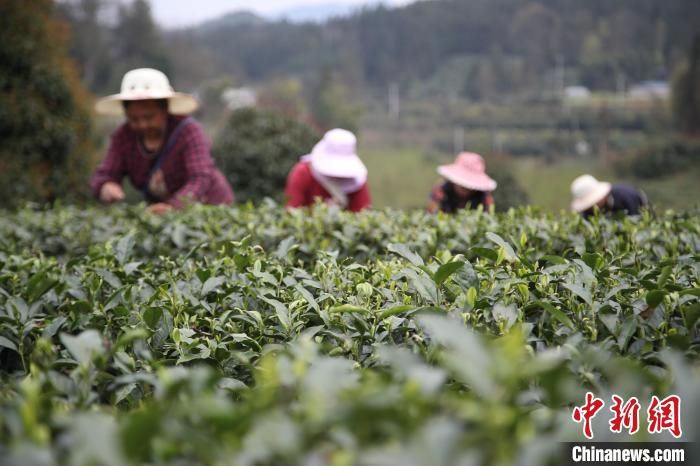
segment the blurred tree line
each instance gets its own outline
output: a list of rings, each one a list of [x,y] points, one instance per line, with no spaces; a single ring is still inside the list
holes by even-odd
[[[643,179],[655,179],[690,170],[699,165],[700,157],[700,32],[695,37],[687,55],[674,74],[671,105],[676,133],[664,136],[646,147],[630,153],[615,161],[613,167],[620,176],[631,174]]]
[[[191,30],[191,38],[211,51],[223,70],[240,75],[243,79],[260,80],[279,74],[307,75],[325,65],[332,66],[340,72],[351,86],[369,86],[383,88],[394,81],[404,83],[429,77],[446,62],[457,57],[471,56],[480,58],[470,71],[474,76],[491,75],[492,79],[469,79],[462,90],[465,94],[480,95],[491,93],[500,93],[537,89],[550,82],[561,69],[570,70],[572,80],[592,88],[615,90],[620,83],[668,77],[684,56],[700,21],[700,2],[693,0],[585,0],[442,0],[418,2],[399,9],[390,9],[380,6],[367,9],[352,17],[321,24],[264,23],[248,22]]]
[[[99,95],[117,93],[123,74],[128,70],[140,67],[150,67],[159,69],[168,74],[171,70],[174,53],[168,54],[164,37],[153,19],[149,2],[145,0],[137,0],[125,4],[112,0],[64,0],[56,3],[58,16],[71,25],[72,35],[70,53],[79,65],[83,82],[94,93]]]
[[[90,133],[91,121],[89,107],[91,98],[82,86],[73,65],[67,58],[68,31],[65,25],[55,20],[52,0],[1,0],[0,5],[0,108],[0,206],[14,206],[29,201],[50,202],[60,198],[78,198],[86,195],[87,187],[85,181],[93,165]]]
[[[223,77],[234,82],[271,86],[263,101],[270,109],[294,110],[294,117],[314,122],[319,129],[356,125],[362,109],[353,103],[384,94],[390,86],[424,90],[422,95],[444,91],[474,100],[491,101],[514,95],[537,97],[558,95],[565,84],[581,84],[596,90],[616,90],[647,79],[669,79],[683,62],[700,20],[700,3],[696,0],[527,0],[447,0],[418,2],[393,10],[380,5],[366,8],[351,17],[335,19],[322,24],[267,21],[251,13],[237,12],[192,28],[163,31],[153,20],[148,0],[63,0],[58,2],[60,15],[73,26],[72,55],[80,65],[83,79],[90,90],[97,94],[114,93],[125,70],[139,66],[157,67],[169,74],[175,86],[207,96]],[[428,90],[424,83],[448,69],[461,76],[461,84],[452,89],[445,83]],[[291,78],[302,84],[294,91],[280,80]]]
[[[700,30],[694,40],[687,61],[680,66],[677,72],[674,80],[673,97],[673,104],[676,127],[684,133],[691,136],[700,136]]]
[[[223,44],[212,47],[211,40],[223,40],[228,48],[235,48],[229,38],[219,35],[222,24],[233,28],[256,24],[265,25],[264,21],[251,14],[242,13],[234,14],[232,20],[217,21],[192,30],[162,30],[153,19],[150,3],[146,0],[136,0],[126,3],[115,0],[65,0],[57,2],[59,16],[73,27],[71,54],[80,67],[84,83],[95,94],[102,95],[116,92],[123,74],[130,69],[140,67],[153,67],[161,70],[169,76],[174,87],[196,93],[205,104],[201,118],[218,117],[222,112],[221,92],[251,78],[259,84],[265,80],[260,102],[264,108],[281,112],[289,117],[301,119],[322,130],[338,126],[356,129],[361,109],[350,101],[345,73],[340,79],[340,69],[320,63],[307,63],[311,67],[318,66],[317,71],[304,79],[285,78],[286,73],[258,75],[246,60],[229,63],[228,55],[217,53]],[[294,48],[301,45],[307,33],[307,28],[289,25],[288,30],[294,37],[293,41],[285,39],[272,50],[259,52],[251,48],[247,52],[252,60],[261,60],[271,66],[296,52],[284,45],[289,42]],[[265,36],[268,32],[266,28],[259,32]]]

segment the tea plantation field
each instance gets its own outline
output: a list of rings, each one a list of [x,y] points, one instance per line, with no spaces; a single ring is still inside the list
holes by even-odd
[[[28,209],[0,213],[0,463],[14,465],[438,465],[561,465],[563,441],[583,441],[582,425],[572,421],[572,408],[583,404],[588,391],[609,403],[613,394],[640,399],[643,415],[652,395],[681,397],[682,442],[698,441],[700,429],[700,212],[646,214],[634,219],[582,219],[574,215],[554,216],[530,208],[496,215],[475,211],[453,217],[387,210],[352,215],[325,208],[287,212],[272,204],[226,208],[197,207],[162,218],[146,216],[139,206],[105,209],[62,207],[46,211]],[[628,433],[612,434],[608,425],[611,414],[607,406],[592,422],[596,441],[630,440]],[[648,434],[645,416],[635,440],[664,441],[674,438],[667,432]]]

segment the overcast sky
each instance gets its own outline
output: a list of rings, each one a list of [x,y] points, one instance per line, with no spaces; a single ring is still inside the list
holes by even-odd
[[[399,5],[408,3],[412,0],[151,0],[154,16],[159,23],[167,27],[173,27],[190,25],[214,18],[226,13],[237,10],[250,10],[266,16],[274,16],[283,11],[306,6],[335,4],[360,6],[370,4],[375,4],[381,2],[387,5]]]

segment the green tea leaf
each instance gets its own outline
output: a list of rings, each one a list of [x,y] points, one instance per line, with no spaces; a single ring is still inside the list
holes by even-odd
[[[697,324],[700,319],[700,303],[695,303],[695,304],[685,307],[683,311],[685,322],[686,328],[691,331]]]
[[[490,352],[486,349],[478,335],[468,329],[453,319],[442,316],[432,315],[421,315],[416,318],[420,325],[433,340],[446,347],[448,351],[442,354],[445,364],[459,380],[465,383],[486,399],[491,399],[498,396],[499,390],[497,385],[491,376],[491,359]]]
[[[582,259],[591,269],[596,270],[600,269],[604,263],[604,257],[597,253],[586,253],[581,256]]]
[[[138,410],[128,413],[121,424],[120,440],[126,455],[133,460],[137,462],[145,462],[149,461],[152,448],[152,440],[158,436],[162,419],[167,419],[166,415],[156,408],[152,410]]]
[[[487,239],[499,245],[503,249],[506,261],[511,262],[518,262],[520,261],[514,250],[512,246],[497,234],[493,232],[487,232],[485,235]]]
[[[517,321],[518,315],[517,309],[515,305],[505,306],[501,304],[497,304],[493,307],[492,314],[496,319],[503,319],[506,323],[506,329],[510,329],[511,326]]]
[[[91,412],[78,413],[73,417],[69,418],[66,439],[72,447],[69,452],[68,464],[79,465],[99,464],[105,466],[118,466],[127,464],[122,452],[121,445],[119,441],[119,428],[115,418],[103,413]]]
[[[127,346],[133,342],[137,340],[144,339],[148,337],[147,331],[141,328],[134,329],[129,329],[124,333],[120,335],[111,350],[113,352],[117,351]]]
[[[477,291],[474,287],[470,287],[467,293],[467,302],[470,307],[470,308],[474,308],[476,303],[477,295]]]
[[[332,313],[351,313],[368,314],[369,310],[363,307],[347,304],[338,306],[332,307],[329,312]]]
[[[457,272],[453,275],[453,279],[461,288],[466,289],[473,287],[478,290],[480,285],[479,283],[479,279],[474,269],[473,265],[469,262],[465,261],[463,266],[457,270]]]
[[[142,264],[142,262],[131,262],[127,264],[125,264],[123,268],[126,275],[128,276],[130,275],[139,268]]]
[[[132,234],[128,234],[120,239],[115,247],[114,255],[120,265],[124,265],[131,255],[135,244],[134,235]]]
[[[121,281],[112,271],[105,269],[101,269],[96,272],[102,279],[115,289],[120,289],[123,285]]]
[[[13,297],[7,300],[6,306],[8,310],[8,315],[12,316],[16,316],[21,323],[26,323],[29,317],[29,308],[26,302],[22,298],[18,297]]]
[[[286,259],[288,254],[295,246],[295,240],[294,236],[289,236],[281,241],[278,246],[275,252],[274,256],[279,259]]]
[[[18,351],[18,349],[15,343],[5,337],[0,335],[0,346],[10,349],[16,352]]]
[[[453,274],[463,267],[466,263],[459,261],[450,262],[443,265],[438,268],[433,277],[434,282],[439,286],[443,283]]]
[[[566,326],[572,330],[577,330],[572,320],[562,311],[558,309],[551,304],[547,302],[543,301],[535,301],[524,308],[525,312],[536,309],[542,309],[548,312],[553,318]]]
[[[53,338],[63,324],[68,321],[68,316],[61,316],[54,319],[45,329],[43,333],[43,337],[47,339]]]
[[[568,263],[567,260],[562,257],[553,255],[545,255],[541,257],[540,258],[541,261],[545,261],[551,264],[558,265],[564,265]]]
[[[379,315],[379,319],[382,320],[392,316],[401,314],[416,310],[416,307],[409,305],[400,305],[396,306],[383,310]]]
[[[320,308],[317,301],[309,291],[300,284],[298,282],[295,287],[295,288],[304,298],[312,309],[313,309],[317,312],[320,312]]]
[[[163,312],[162,308],[156,307],[150,307],[145,309],[142,315],[144,322],[150,329],[155,329],[162,316]]]
[[[594,304],[593,303],[591,292],[587,289],[579,285],[570,283],[562,283],[562,286],[570,291],[575,295],[581,298],[585,302],[590,305]]]
[[[202,296],[206,296],[208,294],[213,291],[221,285],[226,282],[226,277],[222,276],[218,276],[214,277],[210,277],[203,283],[201,293]]]
[[[63,344],[79,364],[85,365],[89,363],[95,355],[103,354],[105,351],[101,335],[95,330],[85,330],[77,336],[73,336],[65,333],[60,333],[60,339]]]
[[[402,244],[388,244],[387,249],[391,252],[397,254],[406,259],[412,264],[417,267],[423,266],[424,262],[422,258],[418,255],[409,249],[406,245]]]
[[[654,308],[658,306],[663,300],[666,294],[663,290],[652,290],[647,293],[645,298],[646,302],[650,307]]]
[[[499,255],[497,251],[493,249],[480,247],[474,247],[469,250],[476,256],[486,258],[494,262],[498,260]]]
[[[420,296],[431,304],[436,305],[438,301],[437,289],[434,281],[422,271],[419,273],[411,269],[404,269],[403,272],[408,278],[410,283],[416,290]]]
[[[31,278],[27,284],[27,291],[28,303],[31,304],[36,301],[48,291],[56,285],[56,281],[48,277],[47,273],[43,271],[36,274]]]
[[[687,295],[691,295],[695,296],[700,297],[700,288],[689,288],[691,289],[686,289],[680,292],[679,294],[682,296]]]
[[[662,289],[668,280],[671,274],[673,269],[672,266],[665,266],[662,270],[657,281],[657,288]]]
[[[271,299],[263,297],[261,297],[262,300],[271,305],[272,305],[280,322],[285,330],[288,331],[291,327],[291,316],[288,308],[286,305],[275,299]]]
[[[631,338],[637,330],[638,324],[636,317],[628,317],[622,324],[617,340],[619,349],[624,350],[628,345]]]

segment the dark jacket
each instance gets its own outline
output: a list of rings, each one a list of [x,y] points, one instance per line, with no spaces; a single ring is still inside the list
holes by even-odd
[[[637,215],[641,212],[642,208],[648,205],[648,201],[644,192],[626,184],[613,184],[607,199],[607,203],[601,210],[614,213],[621,212],[627,215]],[[584,214],[587,216],[592,214],[593,209],[589,209]]]
[[[431,205],[428,210],[430,211],[439,210],[446,213],[455,213],[461,209],[467,208],[475,209],[481,204],[486,211],[494,202],[492,192],[473,191],[470,197],[465,199],[458,196],[455,191],[454,186],[451,182],[446,182],[434,187],[431,193]],[[433,206],[438,208],[436,210]]]

